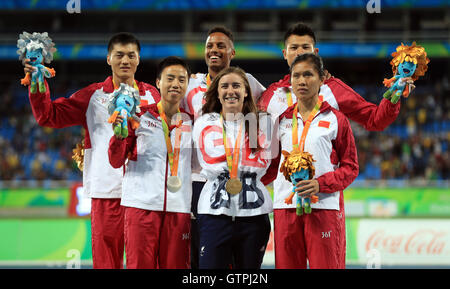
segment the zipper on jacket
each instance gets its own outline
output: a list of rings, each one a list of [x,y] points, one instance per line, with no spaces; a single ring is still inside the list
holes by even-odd
[[[166,165],[165,174],[164,191],[164,202],[163,211],[166,212],[167,206],[167,181],[168,165],[168,155],[166,155]]]

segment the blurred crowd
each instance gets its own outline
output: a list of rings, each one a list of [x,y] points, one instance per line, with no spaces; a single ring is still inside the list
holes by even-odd
[[[81,126],[59,129],[55,129],[39,126],[33,117],[29,103],[27,89],[19,85],[14,84],[1,90],[3,95],[1,96],[2,102],[0,109],[0,180],[82,180],[82,174],[78,169],[72,158],[72,150],[78,142],[82,141],[84,132]],[[65,96],[69,89],[62,84],[56,91],[55,97]]]
[[[406,99],[402,99],[402,105],[398,119],[383,132],[368,132],[356,123],[351,123],[357,145],[360,170],[359,179],[366,179],[373,180],[384,179],[415,180],[419,179],[428,180],[445,180],[449,179],[450,159],[448,144],[450,140],[450,99],[445,97],[449,90],[448,81],[444,80],[432,86],[418,86],[414,92]],[[367,92],[367,88],[356,87],[355,90],[372,102],[379,104],[384,89],[379,87]]]
[[[397,120],[384,132],[368,132],[352,121],[352,126],[357,145],[360,169],[359,180],[395,179],[406,180],[424,179],[429,180],[447,180],[449,176],[450,157],[448,145],[450,138],[450,99],[445,97],[448,87],[443,87],[444,81],[429,87],[418,87],[408,99],[402,99],[402,108]],[[82,180],[82,175],[72,157],[72,150],[84,137],[84,130],[80,127],[57,129],[40,127],[36,122],[31,112],[26,88],[14,84],[2,89],[2,105],[0,109],[0,180]],[[360,86],[362,87],[352,87],[369,101],[378,104],[384,89],[380,87]],[[66,97],[75,91],[75,87],[83,87],[83,84],[61,84],[55,88],[54,98]]]

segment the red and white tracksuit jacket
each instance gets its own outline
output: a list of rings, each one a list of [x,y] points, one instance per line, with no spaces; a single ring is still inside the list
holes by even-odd
[[[193,121],[191,116],[182,110],[183,121],[180,127],[182,131],[180,145],[179,165],[177,175],[181,180],[182,186],[178,192],[170,192],[167,188],[167,180],[170,175],[170,168],[165,138],[160,115],[156,103],[148,106],[141,107],[140,120],[140,125],[136,130],[130,129],[128,137],[124,140],[119,140],[115,136],[111,137],[109,151],[109,159],[112,167],[121,167],[127,159],[126,170],[123,182],[123,193],[121,203],[125,208],[125,242],[127,262],[127,268],[142,269],[189,269],[190,221],[190,214],[192,193],[191,172],[192,128]],[[169,127],[172,146],[175,150],[175,141],[176,125]]]
[[[104,82],[98,83],[94,83],[74,93],[68,98],[61,98],[51,101],[50,95],[50,91],[47,84],[47,93],[41,93],[29,94],[33,114],[39,125],[54,128],[60,128],[79,125],[83,126],[86,131],[84,143],[85,147],[83,179],[83,188],[86,195],[92,198],[121,198],[123,169],[119,168],[114,168],[109,164],[108,157],[108,150],[109,140],[113,133],[111,125],[108,121],[109,116],[107,108],[108,102],[108,94],[114,91],[112,77],[108,77]],[[139,88],[142,103],[150,104],[159,102],[160,96],[156,88],[143,82],[136,81]]]
[[[307,259],[311,268],[344,268],[346,243],[345,236],[345,220],[343,190],[352,183],[358,174],[357,152],[353,135],[349,122],[343,114],[324,101],[319,112],[312,121],[306,138],[304,150],[312,154],[314,159],[315,173],[314,179],[319,182],[319,202],[312,205],[312,213],[297,216],[295,208],[297,195],[293,199],[292,204],[286,204],[284,200],[289,196],[294,186],[285,179],[284,175],[279,172],[280,156],[272,163],[268,173],[264,178],[264,183],[269,183],[276,176],[274,183],[274,224],[275,258],[276,268],[307,268]],[[279,135],[281,146],[281,150],[292,151],[292,129],[293,105],[280,116],[279,125]],[[301,135],[304,125],[300,114],[298,112],[298,135]]]
[[[332,107],[325,101],[324,101],[319,112],[312,121],[306,137],[304,150],[312,154],[314,159],[315,173],[314,177],[319,183],[319,202],[311,205],[313,209],[325,209],[340,210],[340,204],[343,199],[342,191],[354,181],[358,174],[359,168],[357,158],[357,151],[352,131],[348,120],[342,113]],[[294,196],[293,203],[288,205],[284,201],[292,191],[292,183],[286,180],[284,176],[279,170],[281,163],[280,156],[271,165],[270,172],[264,177],[263,182],[268,183],[274,179],[275,168],[277,173],[274,183],[274,209],[296,208],[296,195]],[[293,105],[279,117],[279,137],[281,144],[281,149],[289,152],[293,150],[292,139],[292,119],[294,107]],[[298,112],[298,136],[301,136],[303,130],[304,124]]]
[[[266,148],[253,153],[249,147],[249,142],[245,139],[244,130],[242,130],[241,147],[238,169],[238,176],[243,186],[242,192],[233,196],[226,192],[225,185],[229,177],[229,169],[227,165],[223,138],[222,127],[219,113],[208,113],[198,118],[195,123],[193,134],[194,144],[196,148],[199,161],[202,168],[201,174],[207,181],[202,190],[198,203],[198,214],[225,215],[229,216],[246,217],[255,216],[265,214],[272,212],[272,201],[268,191],[261,181],[261,177],[265,175],[271,161],[271,157],[267,150],[269,150],[266,138],[262,133],[259,134],[260,144]],[[235,142],[239,131],[240,122],[236,121],[224,121],[227,139],[227,144],[234,149]],[[260,126],[260,132],[264,132],[268,130]],[[260,125],[266,123],[261,120]]]
[[[383,98],[378,106],[367,101],[339,79],[331,77],[321,86],[319,94],[323,95],[324,99],[334,108],[342,112],[345,116],[361,125],[366,129],[370,131],[382,131],[396,119],[400,111],[400,102],[393,104],[388,100]],[[290,89],[294,105],[297,100],[290,84],[290,75],[286,75],[283,79],[275,83],[271,84],[258,101],[258,109],[269,112],[272,116],[277,117],[281,115],[288,107],[286,92]]]
[[[183,117],[178,170],[177,174],[183,183],[180,190],[176,192],[170,192],[167,188],[167,179],[170,175],[170,168],[162,123],[156,103],[148,106],[141,107],[140,120],[140,125],[134,132],[131,128],[129,137],[123,140],[119,140],[114,136],[110,138],[109,155],[110,164],[114,167],[121,167],[128,158],[123,183],[122,206],[133,207],[146,210],[185,213],[190,213],[190,208],[192,191],[191,180],[192,127],[193,123],[191,116],[181,109]],[[175,124],[169,128],[173,148],[175,148]]]
[[[119,269],[123,267],[124,234],[124,217],[123,208],[119,205],[122,192],[123,168],[113,168],[108,161],[108,151],[109,139],[114,134],[108,121],[109,116],[107,107],[109,95],[114,91],[112,77],[108,77],[104,82],[92,84],[74,93],[68,98],[61,97],[52,102],[50,95],[50,90],[46,82],[46,93],[30,93],[29,97],[33,114],[39,125],[54,128],[59,128],[80,125],[86,129],[84,144],[85,149],[83,177],[83,191],[86,196],[92,198],[91,217],[92,245],[93,264],[94,268]],[[136,81],[141,99],[141,104],[157,103],[160,99],[160,94],[156,88],[143,82]]]
[[[201,114],[202,107],[205,102],[204,94],[206,93],[207,89],[207,84],[206,82],[207,74],[197,73],[195,78],[190,78],[189,85],[185,96],[180,106],[185,109],[188,113],[194,115],[195,121]],[[250,74],[246,73],[247,78],[252,92],[252,96],[256,103],[262,94],[265,90],[265,87],[260,83]],[[195,153],[193,154],[192,163],[192,180],[194,181],[205,182],[206,180],[200,176],[201,167]]]

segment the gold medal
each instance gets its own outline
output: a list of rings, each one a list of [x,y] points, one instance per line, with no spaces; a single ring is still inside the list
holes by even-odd
[[[231,148],[228,147],[227,142],[226,132],[224,126],[223,117],[221,113],[220,117],[222,128],[223,138],[227,164],[230,174],[230,179],[226,182],[225,187],[226,191],[231,195],[235,195],[240,193],[242,189],[242,185],[241,181],[237,177],[238,173],[238,169],[240,150],[240,146],[243,126],[243,122],[241,122],[239,129],[238,135],[237,135],[233,152],[231,152]]]
[[[242,189],[242,185],[241,181],[237,178],[230,178],[226,183],[225,187],[226,191],[232,195],[234,195],[239,194]]]
[[[169,176],[167,180],[167,189],[171,192],[176,192],[180,189],[182,185],[181,180],[178,176]]]

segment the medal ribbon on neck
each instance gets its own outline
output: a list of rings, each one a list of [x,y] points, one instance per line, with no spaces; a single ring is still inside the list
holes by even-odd
[[[179,160],[180,151],[181,135],[181,128],[180,128],[182,121],[178,114],[175,134],[175,149],[173,149],[171,141],[170,136],[169,128],[166,116],[162,106],[161,100],[157,105],[158,111],[160,115],[164,134],[168,155],[170,168],[171,172],[171,176],[177,176]],[[178,108],[178,113],[180,113],[180,111]]]
[[[227,144],[226,130],[225,130],[223,118],[222,113],[220,116],[221,126],[222,124],[223,140],[225,149],[227,164],[229,169],[230,175],[230,179],[236,178],[237,176],[237,171],[239,162],[240,150],[240,145],[242,133],[242,130],[244,121],[241,122],[239,129],[238,135],[237,135],[234,148],[233,153],[231,153],[231,149]]]
[[[301,134],[300,142],[299,144],[298,135],[298,122],[297,118],[298,110],[298,101],[296,104],[294,108],[293,116],[292,121],[292,139],[293,147],[294,149],[298,149],[302,152],[303,152],[305,143],[306,136],[310,127],[311,123],[313,119],[319,111],[323,101],[323,96],[319,94],[319,98],[318,101],[309,115],[308,119],[307,119]]]
[[[288,107],[292,106],[293,104],[292,95],[289,87],[287,87],[287,90],[286,95]]]
[[[209,72],[206,77],[206,82],[207,88],[209,88],[211,84],[212,80],[211,82],[211,79]]]

